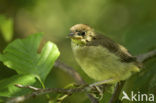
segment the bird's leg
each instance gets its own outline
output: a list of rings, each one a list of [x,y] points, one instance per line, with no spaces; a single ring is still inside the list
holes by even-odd
[[[105,89],[108,85],[106,84],[102,84],[104,85],[98,85],[100,86],[93,85],[95,86],[89,87],[91,88],[90,92],[93,96],[99,100],[102,100]]]
[[[95,88],[98,92],[99,96],[99,100],[102,100],[103,96],[103,89],[105,88],[100,88],[100,86],[95,86]]]
[[[103,97],[104,90],[105,88],[107,83],[111,82],[114,80],[112,79],[107,79],[109,80],[100,81],[89,85],[90,89],[91,88],[93,89],[91,90],[94,95],[94,97],[98,98],[100,101]],[[98,93],[98,97],[97,95]]]

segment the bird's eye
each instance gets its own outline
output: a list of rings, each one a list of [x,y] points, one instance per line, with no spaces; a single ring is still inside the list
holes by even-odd
[[[85,36],[85,32],[79,32],[78,35],[81,36]]]
[[[81,35],[84,36],[85,36],[85,32],[82,32]]]

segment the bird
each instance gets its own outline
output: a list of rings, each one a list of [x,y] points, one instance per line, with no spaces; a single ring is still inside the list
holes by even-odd
[[[68,36],[71,40],[71,45],[74,56],[76,61],[84,72],[91,78],[96,81],[103,81],[107,80],[107,84],[111,84],[126,80],[127,79],[133,74],[139,72],[140,70],[139,64],[136,59],[136,57],[131,55],[125,47],[116,42],[102,34],[97,32],[91,27],[85,24],[76,24],[70,28],[70,32],[68,35]]]

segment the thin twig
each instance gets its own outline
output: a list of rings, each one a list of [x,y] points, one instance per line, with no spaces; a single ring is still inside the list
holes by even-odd
[[[156,56],[156,50],[154,50],[149,52],[148,52],[144,54],[142,54],[138,56],[137,55],[137,60],[138,62],[142,63],[147,60],[151,58]]]
[[[70,95],[74,93],[78,93],[83,92],[87,93],[89,92],[88,89],[89,91],[88,87],[89,88],[93,89],[89,86],[94,84],[87,85],[86,83],[86,85],[82,85],[78,87],[70,89],[56,88],[46,88],[44,89],[38,88],[31,86],[26,86],[19,84],[14,85],[19,88],[27,88],[35,91],[33,92],[30,94],[29,94],[22,96],[17,97],[9,99],[7,102],[8,103],[17,103],[22,102],[33,97],[46,94],[51,93],[65,94]],[[94,98],[91,97],[92,101],[96,102]],[[91,95],[90,95],[88,96],[93,96]],[[95,82],[94,85],[96,84]]]
[[[36,90],[36,88],[35,91],[30,94],[28,94],[26,95],[13,98],[12,98],[6,102],[9,103],[17,103],[22,102],[33,97],[46,94],[51,93],[67,94],[71,94],[81,92],[83,92],[87,89],[84,89],[88,86],[87,85],[83,85],[85,86],[82,86],[78,88],[67,89],[59,88],[52,88],[40,89]],[[34,90],[34,88],[35,88],[37,87],[29,86],[24,86],[20,84],[16,85],[17,87],[24,88],[28,88]]]
[[[91,87],[95,86],[99,86],[103,84],[106,84],[113,81],[113,79],[109,79],[107,80],[96,82],[95,83],[88,85]]]
[[[79,74],[79,73],[75,71],[76,70],[71,67],[59,61],[56,61],[55,63],[55,67],[57,67],[71,75],[73,77],[77,83],[82,84],[87,84],[85,82]]]
[[[97,82],[93,83],[89,85],[85,84],[83,84],[75,88],[70,89],[56,88],[47,88],[43,89],[34,87],[35,86],[29,86],[31,85],[26,86],[19,84],[14,85],[19,88],[27,88],[34,91],[34,92],[31,93],[26,95],[13,98],[10,99],[6,102],[9,103],[17,103],[22,102],[33,97],[40,95],[49,94],[47,93],[52,93],[65,94],[70,95],[74,93],[77,93],[84,92],[88,94],[88,92],[90,92],[89,90],[93,89],[93,86],[98,86],[100,85],[99,83],[106,83],[106,79],[105,81]],[[92,97],[89,98],[93,101],[90,102],[98,103],[98,101]],[[89,95],[87,96],[91,96],[93,95]],[[102,85],[104,84],[101,84]]]
[[[31,86],[24,86],[20,84],[15,84],[16,87],[21,88],[26,88],[36,91],[40,90],[42,89]]]

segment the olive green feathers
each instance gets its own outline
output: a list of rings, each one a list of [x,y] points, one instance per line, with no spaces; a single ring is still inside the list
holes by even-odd
[[[139,69],[137,65],[136,58],[131,55],[127,50],[126,48],[115,42],[109,38],[103,35],[99,35],[99,33],[97,33],[90,27],[84,24],[78,24],[71,27],[69,37],[71,38],[71,42],[74,55],[76,60],[80,66],[88,76],[97,81],[101,81],[110,79],[111,81],[108,83],[112,83],[127,79],[127,78],[131,76],[133,72],[139,72]]]

